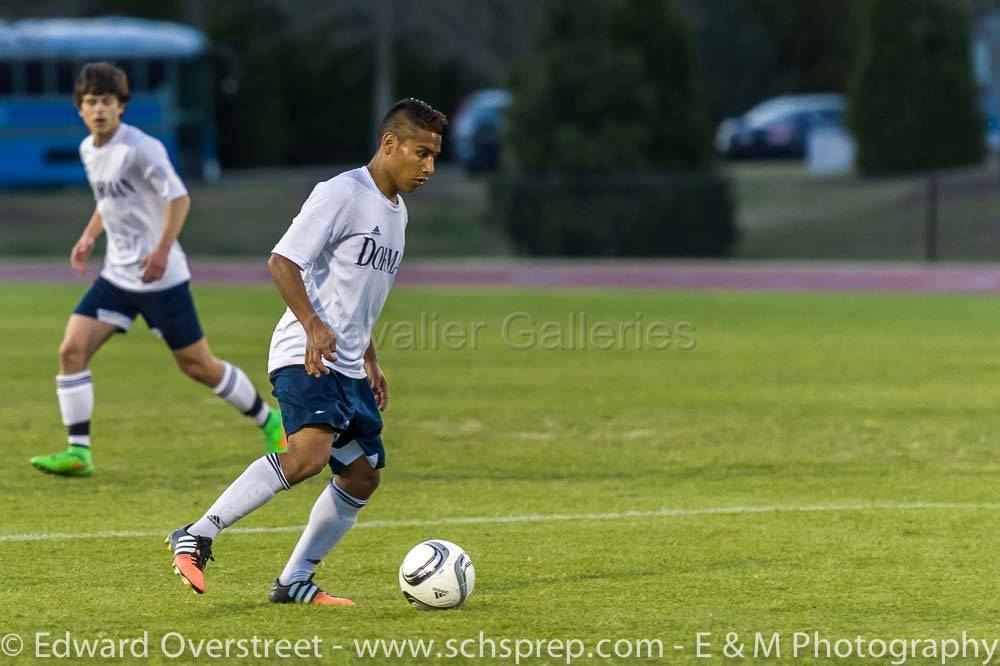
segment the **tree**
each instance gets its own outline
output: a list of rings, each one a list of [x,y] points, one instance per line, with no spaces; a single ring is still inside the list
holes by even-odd
[[[976,105],[976,94],[970,63],[969,18],[958,3],[942,0],[866,0],[862,14],[859,52],[850,89],[850,124],[858,142],[859,166],[864,173],[873,174],[912,172],[977,163],[984,155],[984,124]]]
[[[511,82],[516,99],[509,115],[511,146],[521,169],[534,172],[587,173],[634,171],[679,171],[703,168],[710,164],[712,151],[692,33],[666,0],[549,0],[540,14],[530,55],[515,67]]]
[[[691,171],[709,168],[714,160],[713,129],[708,123],[703,86],[693,31],[685,18],[675,10],[670,0],[628,0],[612,15],[611,36],[613,45],[641,63],[641,81],[638,88],[634,91],[639,123],[651,130],[648,142],[645,146],[647,168],[656,171]]]
[[[787,84],[778,74],[779,60],[776,47],[762,18],[755,13],[750,0],[734,0],[705,2],[701,0],[686,0],[684,6],[696,28],[706,90],[707,113],[710,119],[717,123],[725,118],[741,115],[758,102],[777,93],[784,92]]]
[[[775,47],[777,56],[776,77],[785,87],[777,92],[840,92],[846,90],[850,74],[851,56],[856,43],[854,11],[857,3],[840,0],[750,0],[754,13],[759,16]]]
[[[535,254],[683,256],[725,254],[735,238],[727,181],[712,172],[714,155],[692,32],[669,0],[546,0],[541,6],[529,53],[514,69],[511,82],[514,103],[510,110],[507,140],[519,172],[495,181],[492,188],[495,218],[504,225],[519,249]]]
[[[700,54],[704,69],[709,117],[716,123],[727,117],[741,115],[760,101],[780,94],[819,92],[844,92],[847,88],[856,40],[854,15],[857,3],[836,0],[682,0],[681,6],[696,28]]]

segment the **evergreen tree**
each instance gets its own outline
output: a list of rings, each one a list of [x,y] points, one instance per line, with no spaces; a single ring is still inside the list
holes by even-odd
[[[976,105],[976,93],[971,71],[969,19],[959,3],[943,0],[866,0],[861,16],[861,41],[850,92],[850,122],[859,146],[859,166],[864,173],[875,174],[910,172],[978,163],[984,155],[984,124]]]
[[[693,170],[706,167],[711,162],[711,130],[707,123],[696,55],[691,31],[667,0],[547,0],[536,29],[530,55],[515,68],[511,83],[515,101],[510,113],[510,142],[519,167],[528,172],[589,173]]]
[[[730,250],[736,237],[727,180],[712,172],[713,150],[693,38],[690,29],[669,0],[545,0],[528,55],[514,70],[511,87],[514,98],[507,135],[516,172],[494,181],[491,188],[494,219],[505,228],[518,249],[531,254],[593,256],[721,256]]]

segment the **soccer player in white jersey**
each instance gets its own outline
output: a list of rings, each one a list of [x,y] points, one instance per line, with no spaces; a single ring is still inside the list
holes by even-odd
[[[392,106],[380,124],[378,149],[367,166],[348,171],[317,185],[272,252],[268,265],[287,309],[274,330],[269,353],[269,371],[289,439],[287,453],[266,455],[252,463],[196,522],[173,531],[165,540],[172,551],[174,570],[196,594],[205,591],[204,569],[220,532],[270,500],[275,494],[319,473],[328,463],[335,475],[316,499],[306,526],[285,567],[271,587],[269,600],[276,603],[305,603],[348,606],[354,602],[324,593],[312,580],[315,569],[352,526],[377,487],[385,460],[380,413],[388,404],[388,386],[372,342],[372,328],[379,317],[403,255],[407,211],[400,193],[410,193],[431,178],[447,121],[444,115],[417,99],[403,99]]]
[[[173,168],[162,142],[121,121],[130,94],[125,73],[105,62],[86,64],[75,83],[74,102],[90,134],[81,144],[80,152],[97,205],[85,230],[71,252],[71,265],[82,274],[97,238],[105,232],[108,242],[103,269],[69,319],[59,351],[60,370],[56,378],[58,400],[64,425],[68,428],[68,448],[56,454],[32,457],[29,462],[41,471],[68,476],[90,476],[93,470],[90,446],[90,423],[95,400],[89,363],[94,353],[116,332],[126,332],[140,313],[152,330],[166,342],[182,372],[206,386],[260,426],[269,451],[285,450],[285,441],[280,415],[263,401],[243,370],[214,356],[202,331],[189,288],[190,275],[185,255],[177,240],[191,204],[186,189]]]

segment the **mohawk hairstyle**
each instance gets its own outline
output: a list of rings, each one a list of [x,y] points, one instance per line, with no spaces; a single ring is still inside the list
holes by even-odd
[[[393,134],[402,141],[411,138],[417,129],[421,129],[442,135],[448,125],[447,117],[423,101],[413,98],[406,98],[398,101],[390,108],[378,126],[378,141],[388,132]]]
[[[99,95],[114,95],[123,104],[129,102],[130,94],[128,82],[126,75],[121,69],[108,62],[86,63],[75,82],[74,91],[74,102],[76,107],[80,108],[84,96],[88,94]]]

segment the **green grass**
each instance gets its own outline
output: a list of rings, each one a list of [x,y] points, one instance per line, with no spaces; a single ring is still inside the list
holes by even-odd
[[[346,646],[326,660],[351,664],[354,638],[510,638],[661,639],[671,662],[694,661],[695,632],[714,632],[717,654],[727,631],[819,631],[830,638],[952,638],[961,633],[990,638],[1000,616],[997,513],[1000,475],[1000,362],[994,298],[591,291],[397,290],[383,318],[388,323],[419,322],[421,312],[438,312],[439,321],[483,322],[477,350],[383,348],[381,356],[393,390],[385,431],[389,462],[381,487],[356,528],[319,571],[318,582],[359,602],[351,610],[269,606],[265,594],[298,537],[295,532],[223,534],[208,570],[209,593],[198,598],[180,588],[159,536],[1,542],[0,634],[46,631],[83,638],[131,638],[150,631],[152,661],[160,661],[158,639],[170,630],[190,638],[311,637]],[[93,364],[97,401],[94,425],[96,475],[84,481],[46,477],[27,466],[28,456],[59,448],[63,439],[53,389],[56,346],[80,287],[6,286],[0,292],[1,420],[9,437],[0,477],[5,504],[0,535],[131,530],[160,534],[197,517],[259,451],[258,436],[242,417],[171,368],[168,354],[141,324],[103,349]],[[515,351],[503,343],[501,321],[516,310],[531,313],[539,326],[585,310],[590,321],[691,322],[698,340],[693,350]],[[271,289],[196,286],[195,293],[212,346],[264,387],[266,343],[281,308]],[[469,550],[478,571],[477,589],[465,609],[444,613],[421,613],[405,605],[396,586],[396,569],[407,548],[428,537],[449,538]],[[724,508],[784,506],[787,510],[480,523],[364,527],[364,522]],[[301,525],[325,479],[315,477],[242,521],[242,528]],[[875,504],[884,508],[795,512],[794,506]],[[975,503],[978,507],[914,509],[898,503]]]

